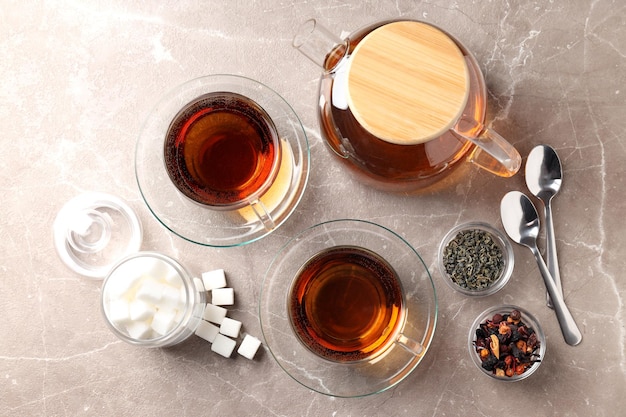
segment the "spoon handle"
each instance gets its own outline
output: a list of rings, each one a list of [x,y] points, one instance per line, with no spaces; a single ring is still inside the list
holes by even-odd
[[[554,307],[561,330],[566,343],[573,346],[579,344],[582,340],[582,335],[563,299],[557,288],[556,284],[549,271],[538,250],[536,245],[530,249],[534,254],[549,295],[553,301]]]
[[[563,297],[562,287],[557,255],[556,242],[550,200],[544,202],[546,226],[546,261],[548,269],[555,282],[559,294]],[[549,308],[554,308],[552,300],[548,292],[547,297],[547,304]]]

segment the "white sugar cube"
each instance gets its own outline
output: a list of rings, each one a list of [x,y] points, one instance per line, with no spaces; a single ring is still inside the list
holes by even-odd
[[[144,321],[152,318],[155,313],[156,313],[156,309],[154,305],[138,299],[134,299],[130,304],[130,319],[136,321]]]
[[[236,338],[238,337],[242,324],[241,322],[227,317],[225,317],[221,323],[219,332],[224,335]]]
[[[234,292],[233,288],[216,288],[211,291],[212,299],[212,304],[220,306],[225,305],[234,305]]]
[[[136,294],[136,298],[140,299],[146,302],[154,304],[158,304],[161,300],[163,295],[163,291],[164,285],[152,279],[149,278],[142,281],[138,289]]]
[[[107,316],[110,322],[116,325],[122,325],[131,321],[130,318],[129,303],[124,300],[120,299],[111,301],[108,305]]]
[[[171,285],[163,284],[162,287],[162,295],[161,299],[159,303],[159,307],[162,308],[174,309],[181,308],[186,300],[186,294],[182,293],[179,287],[175,287]],[[180,298],[185,297],[185,300]]]
[[[236,344],[235,340],[231,339],[228,337],[221,334],[217,334],[211,346],[211,350],[227,358],[231,356]]]
[[[182,280],[180,275],[172,265],[162,262],[161,262],[158,269],[153,272],[153,276],[156,280],[168,283],[170,285],[177,287],[182,284]]]
[[[246,334],[242,342],[237,351],[241,355],[251,360],[253,359],[261,344],[260,340],[253,336]]]
[[[151,339],[153,335],[153,331],[148,323],[144,321],[136,321],[131,323],[127,324],[126,329],[130,337],[134,339],[144,340]]]
[[[212,290],[218,288],[222,288],[226,287],[226,280],[225,273],[223,269],[219,269],[217,270],[209,271],[202,274],[202,280],[206,291]]]
[[[164,335],[168,333],[175,326],[176,322],[176,310],[158,309],[154,315],[151,325],[152,329],[160,335]]]
[[[226,316],[227,312],[225,308],[211,304],[207,304],[204,311],[203,315],[203,319],[216,324],[220,325]]]
[[[107,281],[106,290],[107,295],[118,298],[132,298],[137,285],[140,281],[142,277],[142,272],[131,262],[124,263],[114,270],[111,276]]]
[[[213,343],[215,338],[219,332],[219,328],[213,324],[203,320],[201,320],[195,332],[196,335],[200,337],[209,342]]]

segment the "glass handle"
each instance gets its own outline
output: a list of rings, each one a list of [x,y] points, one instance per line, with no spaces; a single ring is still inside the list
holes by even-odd
[[[347,44],[337,36],[321,25],[314,19],[309,19],[302,24],[293,39],[292,45],[313,62],[328,71],[331,71],[347,51]]]
[[[255,214],[262,223],[264,225],[265,229],[269,231],[275,229],[276,225],[271,215],[267,210],[264,204],[260,200],[256,199],[256,200],[250,202],[250,206]]]
[[[399,334],[397,338],[396,337],[396,342],[406,350],[416,356],[421,356],[424,351],[424,347],[418,342],[408,337],[403,334]]]
[[[496,132],[488,128],[481,123],[473,119],[463,116],[452,130],[455,135],[460,138],[471,142],[476,145],[476,149],[472,153],[469,158],[470,162],[492,173],[502,177],[511,177],[519,171],[522,159],[519,153],[512,145]]]

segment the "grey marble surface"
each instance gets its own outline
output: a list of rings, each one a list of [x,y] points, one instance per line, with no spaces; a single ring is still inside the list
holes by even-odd
[[[111,415],[215,415],[311,416],[442,415],[615,416],[625,409],[626,349],[624,195],[626,108],[626,6],[619,0],[529,1],[403,1],[148,1],[3,1],[0,6],[0,110],[2,154],[0,161],[0,297],[0,414],[10,416]],[[439,298],[439,320],[432,348],[418,368],[393,390],[356,400],[323,396],[298,385],[279,368],[265,345],[254,361],[218,357],[197,337],[170,349],[141,349],[117,340],[104,324],[99,307],[100,283],[79,277],[60,262],[53,247],[51,224],[66,200],[87,191],[103,191],[123,197],[138,212],[146,231],[142,249],[159,251],[177,258],[195,273],[224,267],[238,299],[230,315],[242,321],[247,331],[261,337],[257,310],[260,282],[274,252],[299,230],[324,220],[349,217],[371,220],[397,231],[415,247],[431,270]],[[564,167],[564,184],[553,205],[565,298],[585,337],[577,348],[565,345],[553,312],[545,306],[545,290],[532,255],[526,248],[515,246],[516,266],[511,282],[499,293],[482,299],[468,299],[446,287],[436,268],[436,250],[440,239],[453,225],[474,219],[499,226],[499,200],[508,190],[525,190],[523,172],[509,179],[497,178],[468,164],[439,188],[417,196],[394,195],[367,188],[350,176],[329,152],[320,137],[315,112],[318,69],[291,47],[292,36],[302,21],[313,16],[338,33],[351,31],[378,20],[401,17],[429,20],[459,37],[474,53],[486,77],[489,93],[489,123],[526,155],[536,144],[547,143],[557,149]],[[312,168],[306,193],[293,217],[273,234],[259,242],[238,248],[209,248],[191,244],[169,233],[154,219],[140,197],[133,170],[134,145],[143,120],[164,92],[191,78],[214,73],[240,74],[259,80],[282,94],[300,116],[310,141]],[[544,363],[532,377],[515,384],[499,383],[482,376],[469,359],[466,346],[468,327],[481,310],[500,303],[516,303],[535,313],[546,333],[548,347]]]

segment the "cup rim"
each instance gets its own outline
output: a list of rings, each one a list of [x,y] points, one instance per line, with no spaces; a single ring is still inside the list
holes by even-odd
[[[438,268],[443,280],[449,287],[466,296],[475,297],[487,296],[492,295],[501,290],[509,281],[512,275],[514,268],[514,253],[513,248],[507,237],[500,231],[490,224],[482,221],[469,221],[455,226],[446,233],[440,242],[437,254],[437,260]],[[502,251],[503,255],[504,267],[499,278],[485,288],[474,290],[463,288],[452,280],[446,271],[443,253],[449,242],[455,238],[457,234],[464,230],[480,230],[489,233],[494,239]]]
[[[243,197],[238,200],[227,203],[211,203],[203,201],[199,194],[207,194],[200,185],[189,179],[180,172],[181,168],[175,170],[165,169],[168,175],[174,185],[179,191],[183,195],[191,201],[204,207],[214,210],[235,210],[248,205],[262,196],[272,185],[277,175],[282,155],[279,135],[277,129],[273,120],[266,110],[254,99],[236,91],[229,91],[225,89],[224,91],[210,91],[192,99],[182,107],[179,111],[173,118],[164,139],[164,153],[168,152],[168,145],[171,140],[169,132],[175,122],[182,120],[184,114],[194,105],[210,98],[228,95],[244,102],[260,115],[260,119],[266,126],[275,150],[271,164],[270,171],[261,185],[255,190],[248,195]],[[164,155],[164,163],[167,167],[167,159]],[[196,188],[201,188],[198,192],[193,191]]]
[[[303,339],[303,335],[298,331],[293,314],[288,313],[288,317],[293,333],[303,346],[315,355],[326,361],[342,365],[346,365],[362,363],[374,363],[382,359],[398,341],[399,338],[403,336],[403,331],[407,321],[408,313],[406,298],[406,291],[400,277],[396,274],[395,279],[400,291],[400,297],[401,307],[399,311],[398,318],[392,330],[387,336],[382,344],[374,353],[357,359],[337,360],[324,356],[319,352],[325,349],[322,344],[316,343],[317,349],[308,342]],[[288,293],[289,300],[291,301],[297,282],[305,268],[313,261],[333,249],[337,249],[343,251],[355,251],[362,252],[374,258],[382,264],[385,269],[390,270],[395,274],[393,266],[384,258],[372,250],[354,245],[338,245],[326,249],[315,254],[302,264],[291,281]]]

